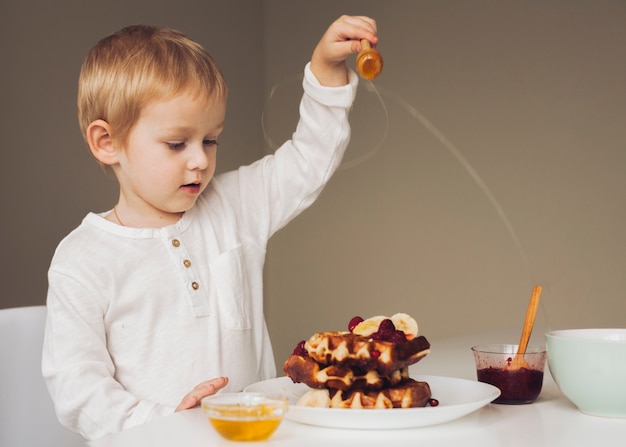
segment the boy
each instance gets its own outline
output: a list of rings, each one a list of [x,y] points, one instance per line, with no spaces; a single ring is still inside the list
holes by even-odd
[[[80,226],[60,243],[49,269],[48,315],[41,367],[61,422],[91,440],[144,422],[150,418],[197,406],[201,398],[225,387],[235,392],[254,382],[276,376],[271,346],[263,315],[262,279],[265,251],[268,238],[314,201],[340,162],[349,138],[348,112],[357,89],[357,76],[346,68],[345,58],[361,49],[360,38],[377,44],[376,23],[367,17],[343,16],[332,24],[320,40],[305,71],[299,124],[292,138],[274,153],[250,165],[213,178],[219,134],[224,126],[227,86],[212,58],[198,45],[176,31],[143,26],[128,27],[100,41],[87,55],[80,75],[78,102],[80,126],[93,157],[116,175],[120,188],[119,200],[110,212],[87,215]]]

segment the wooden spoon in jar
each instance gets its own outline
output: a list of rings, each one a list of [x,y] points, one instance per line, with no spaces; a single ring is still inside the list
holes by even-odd
[[[371,80],[378,76],[381,72],[383,67],[383,60],[381,54],[375,49],[371,47],[370,42],[366,39],[362,39],[361,42],[362,49],[358,54],[356,60],[356,66],[357,70],[362,77],[367,80]]]
[[[524,356],[532,331],[542,291],[542,286],[535,286],[532,291],[521,336],[517,352],[511,363],[508,365],[507,369],[516,369],[525,368],[530,369],[524,358]]]

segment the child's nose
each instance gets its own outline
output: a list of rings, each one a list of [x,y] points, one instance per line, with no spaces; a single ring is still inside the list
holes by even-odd
[[[190,156],[188,162],[188,168],[191,170],[205,170],[209,165],[209,161],[208,150],[201,144],[196,145],[194,144],[189,152]]]

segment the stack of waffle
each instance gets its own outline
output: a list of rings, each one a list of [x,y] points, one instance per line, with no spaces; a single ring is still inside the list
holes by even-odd
[[[417,381],[409,377],[408,366],[417,362],[429,353],[430,345],[424,336],[416,336],[417,326],[412,318],[405,314],[397,314],[392,317],[375,317],[364,321],[356,316],[358,324],[350,324],[350,332],[321,332],[300,343],[284,364],[284,371],[294,382],[307,384],[312,389],[299,400],[298,405],[339,408],[405,408],[425,406],[432,396],[428,383]],[[406,332],[396,328],[401,326]]]

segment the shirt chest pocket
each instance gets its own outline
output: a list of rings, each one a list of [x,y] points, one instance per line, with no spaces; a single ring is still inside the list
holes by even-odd
[[[216,305],[221,324],[227,329],[236,330],[246,330],[251,328],[252,304],[248,285],[246,267],[244,262],[242,246],[239,246],[222,254],[210,264],[210,268],[216,294]]]

